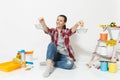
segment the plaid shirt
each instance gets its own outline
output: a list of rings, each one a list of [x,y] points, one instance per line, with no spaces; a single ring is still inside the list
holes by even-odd
[[[71,29],[66,28],[68,29],[63,29],[61,32],[62,36],[64,39],[65,48],[67,52],[68,53],[70,58],[72,58],[75,62],[74,54],[73,56],[74,53],[72,48],[69,44],[69,37],[73,34],[71,30]],[[48,28],[48,32],[44,32],[50,35],[51,36],[51,40],[57,47],[58,37],[58,32],[56,28]]]

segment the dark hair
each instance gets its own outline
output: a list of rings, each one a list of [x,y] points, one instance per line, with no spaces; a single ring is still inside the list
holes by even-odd
[[[64,18],[64,22],[67,22],[67,17],[64,15],[59,15],[59,16]],[[63,29],[66,29],[66,25],[65,26],[64,24]]]

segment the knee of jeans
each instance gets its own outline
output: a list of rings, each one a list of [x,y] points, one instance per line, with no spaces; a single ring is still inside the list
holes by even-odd
[[[69,70],[73,68],[74,62],[72,60],[68,60],[66,63],[65,68]]]
[[[50,42],[48,46],[50,48],[51,47],[55,48],[56,47],[54,43],[52,42]]]

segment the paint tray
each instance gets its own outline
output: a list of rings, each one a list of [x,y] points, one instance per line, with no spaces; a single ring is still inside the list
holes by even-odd
[[[0,71],[8,72],[21,68],[21,64],[18,63],[13,61],[9,61],[9,62],[0,63]]]

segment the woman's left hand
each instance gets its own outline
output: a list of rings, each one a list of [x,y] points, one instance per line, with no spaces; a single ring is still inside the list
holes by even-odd
[[[77,24],[79,26],[83,27],[84,26],[84,22],[81,20],[82,21],[78,21]]]

